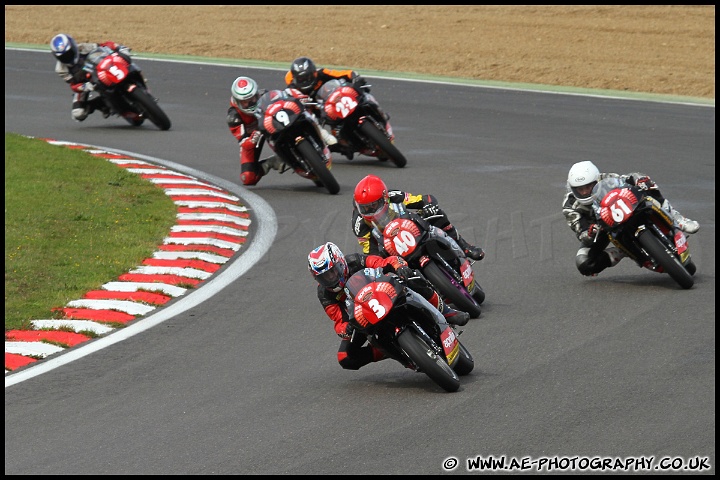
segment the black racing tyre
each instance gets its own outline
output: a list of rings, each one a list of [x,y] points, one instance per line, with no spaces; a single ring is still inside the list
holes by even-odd
[[[420,371],[424,373],[443,389],[449,392],[454,392],[458,390],[460,386],[460,380],[458,374],[448,364],[446,360],[442,355],[438,355],[412,328],[408,328],[399,335],[398,342],[402,349],[412,360],[418,367]]]
[[[651,231],[646,229],[638,235],[638,241],[653,259],[654,259],[662,266],[663,270],[667,273],[684,289],[690,289],[694,284],[694,278],[682,264],[674,253],[668,250],[663,244]]]
[[[136,107],[143,112],[143,116],[148,119],[160,129],[163,130],[169,130],[171,127],[171,122],[169,118],[156,102],[154,98],[145,90],[139,87],[137,87],[131,91],[127,92],[127,96]]]
[[[336,179],[328,168],[320,155],[309,141],[304,138],[297,146],[299,152],[303,157],[312,171],[330,194],[338,194],[340,187]]]
[[[686,270],[693,276],[695,275],[697,268],[695,263],[690,259],[691,260],[688,260],[685,266]]]
[[[485,293],[484,291],[477,281],[476,279],[475,281],[475,287],[471,295],[478,305],[482,305],[485,299]]]
[[[458,285],[451,280],[447,274],[443,272],[441,268],[433,262],[429,262],[423,269],[423,273],[440,295],[455,306],[458,309],[467,312],[471,318],[478,318],[481,313],[481,309],[477,302],[467,291],[462,285]]]
[[[359,128],[363,135],[376,145],[377,149],[380,150],[380,154],[381,159],[390,159],[399,168],[405,167],[407,161],[403,154],[399,150],[390,140],[385,133],[378,129],[377,125],[370,121],[366,121],[359,126]]]
[[[463,376],[469,374],[473,370],[474,366],[474,360],[470,352],[466,349],[462,343],[458,341],[459,346],[460,348],[458,360],[453,368],[459,376]]]

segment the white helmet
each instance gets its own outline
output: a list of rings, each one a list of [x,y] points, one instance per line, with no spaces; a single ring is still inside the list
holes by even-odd
[[[232,95],[238,108],[243,112],[252,115],[256,109],[259,97],[258,87],[256,82],[252,78],[241,76],[234,80],[231,89]]]
[[[590,161],[584,161],[573,164],[569,172],[567,182],[567,187],[573,194],[579,203],[583,205],[589,205],[593,202],[592,193],[592,187],[596,184],[600,177],[600,173],[597,167]],[[590,185],[590,189],[584,188],[582,193],[579,192],[579,187],[584,187]]]

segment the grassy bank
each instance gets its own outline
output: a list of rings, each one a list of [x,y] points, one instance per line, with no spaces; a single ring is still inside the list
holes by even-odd
[[[150,182],[107,161],[84,152],[51,145],[41,140],[6,133],[5,138],[5,329],[25,328],[30,320],[53,318],[52,308],[60,307],[128,271],[138,265],[155,251],[175,223],[176,207],[164,191]]]

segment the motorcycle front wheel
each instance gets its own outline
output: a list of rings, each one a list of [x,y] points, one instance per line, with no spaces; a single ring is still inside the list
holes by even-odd
[[[298,151],[303,157],[310,168],[330,194],[338,194],[340,187],[336,179],[328,168],[320,155],[307,139],[303,139],[297,146]]]
[[[673,252],[668,250],[663,244],[651,231],[646,229],[638,235],[638,241],[651,257],[661,265],[664,271],[680,285],[684,289],[690,289],[694,284],[694,278],[682,264]]]
[[[382,158],[391,160],[399,168],[405,167],[407,161],[403,154],[399,150],[390,140],[384,132],[378,129],[378,128],[372,121],[366,121],[359,126],[361,133],[375,144],[375,149],[380,151],[379,156]]]
[[[171,127],[171,122],[169,118],[156,102],[154,98],[145,90],[139,87],[138,87],[126,93],[129,99],[138,109],[142,111],[143,116],[147,118],[161,130],[169,130]]]
[[[424,267],[423,272],[425,276],[439,293],[441,295],[451,303],[458,309],[467,312],[471,318],[475,318],[479,317],[481,313],[481,309],[477,302],[467,291],[464,286],[459,284],[447,274],[436,264],[431,261]]]
[[[454,392],[458,390],[460,386],[460,380],[457,372],[448,365],[446,359],[438,354],[412,329],[408,328],[399,335],[398,342],[403,350],[419,368],[422,373],[424,373],[437,384],[445,390],[449,392]]]
[[[460,349],[458,358],[456,363],[453,368],[459,376],[463,376],[469,374],[474,368],[474,360],[472,356],[462,343],[458,341],[459,347]]]

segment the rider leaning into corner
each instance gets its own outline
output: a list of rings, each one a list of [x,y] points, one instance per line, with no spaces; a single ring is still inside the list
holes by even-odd
[[[325,82],[335,79],[344,79],[350,82],[355,86],[359,88],[365,86],[366,91],[370,92],[366,80],[355,71],[349,69],[343,70],[333,70],[325,68],[318,68],[314,62],[309,57],[298,57],[291,64],[290,70],[286,73],[285,78],[286,85],[290,88],[298,90],[303,94],[307,96],[309,101],[315,102],[317,92]],[[323,129],[321,133],[326,144],[334,150],[333,146],[337,144],[337,139],[329,132]]]
[[[646,175],[639,172],[622,175],[615,173],[603,173],[590,161],[584,161],[573,164],[568,174],[567,191],[563,200],[562,211],[568,225],[582,244],[576,255],[576,265],[581,274],[587,276],[595,276],[606,268],[615,266],[625,255],[621,250],[611,244],[607,235],[598,235],[600,228],[592,208],[593,201],[592,190],[598,181],[607,178],[617,178],[624,183],[637,186],[656,199],[675,221],[680,229],[687,234],[695,234],[699,229],[698,222],[685,217],[677,211],[661,193],[657,184]]]
[[[263,94],[268,93],[264,90],[259,90],[256,81],[250,77],[240,76],[235,79],[231,86],[231,95],[226,120],[230,133],[238,140],[241,172],[239,177],[243,185],[249,186],[256,185],[271,169],[280,170],[282,163],[277,156],[272,155],[264,159],[259,159],[265,142],[261,142],[263,135],[259,129],[258,120],[255,116],[259,100]]]
[[[328,242],[313,249],[308,256],[308,269],[317,283],[317,296],[326,314],[334,323],[334,328],[341,340],[338,352],[338,361],[343,369],[356,370],[372,362],[376,362],[386,358],[381,351],[370,345],[365,345],[367,340],[366,336],[357,331],[353,336],[354,329],[348,321],[348,312],[349,300],[344,287],[351,275],[365,268],[379,268],[385,273],[396,273],[405,285],[422,296],[444,316],[448,323],[460,326],[467,324],[470,317],[467,313],[453,309],[446,304],[429,283],[417,270],[411,269],[402,257],[392,256],[384,258],[377,255],[351,254],[346,257],[334,243]]]
[[[484,253],[482,249],[469,243],[462,238],[443,210],[439,206],[436,198],[428,194],[414,194],[398,190],[389,190],[383,181],[376,175],[366,175],[356,186],[354,193],[354,206],[352,216],[352,228],[364,253],[381,254],[377,239],[372,235],[373,221],[383,217],[392,204],[402,204],[407,209],[416,213],[427,220],[430,224],[441,230],[454,240],[469,258],[477,261],[484,259]]]
[[[52,38],[50,43],[51,51],[56,60],[55,72],[68,84],[74,93],[72,103],[72,118],[79,122],[85,120],[89,114],[93,113],[95,109],[101,109],[105,118],[109,117],[110,112],[99,97],[96,101],[88,101],[89,93],[94,90],[94,84],[90,81],[90,75],[82,69],[89,53],[101,46],[108,47],[120,54],[130,63],[131,50],[127,47],[111,41],[100,43],[78,43],[69,35],[60,32]]]

